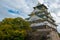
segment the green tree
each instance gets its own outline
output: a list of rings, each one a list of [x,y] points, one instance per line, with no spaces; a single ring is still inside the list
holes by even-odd
[[[32,29],[28,26],[30,25],[29,22],[28,22],[23,19],[18,17],[19,18],[6,18],[3,20],[2,21],[1,23],[0,21],[0,40],[24,40],[24,39],[27,34],[27,30],[30,31]]]

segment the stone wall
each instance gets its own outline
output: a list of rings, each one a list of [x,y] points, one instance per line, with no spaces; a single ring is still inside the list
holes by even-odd
[[[44,31],[37,31],[31,32],[31,33],[27,35],[27,39],[25,40],[59,40],[59,37],[57,32],[52,30],[50,31],[46,31],[42,30]]]
[[[51,39],[54,40],[59,40],[59,37],[57,32],[53,31],[51,32],[50,33]]]

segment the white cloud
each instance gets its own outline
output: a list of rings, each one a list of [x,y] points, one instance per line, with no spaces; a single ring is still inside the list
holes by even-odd
[[[0,0],[0,17],[1,17],[0,20],[1,20],[6,17],[25,17],[23,18],[28,17],[27,14],[31,13],[33,10],[33,5],[34,7],[37,3],[37,0]],[[14,10],[14,11],[18,10],[20,12],[18,13],[11,13],[7,11],[9,10]],[[34,3],[34,1],[35,1],[35,2]],[[3,16],[1,16],[1,15],[2,15]]]
[[[60,10],[58,13],[57,11],[57,16],[60,17]]]

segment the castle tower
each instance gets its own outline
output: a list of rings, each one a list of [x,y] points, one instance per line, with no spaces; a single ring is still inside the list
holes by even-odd
[[[48,12],[48,8],[43,4],[39,4],[35,7],[34,8],[34,9],[32,13],[28,15],[30,16],[28,19],[28,20],[31,24],[31,27],[32,29],[37,31],[36,34],[41,34],[40,37],[41,35],[41,39],[37,38],[39,39],[33,39],[36,40],[43,40],[43,38],[46,37],[44,40],[59,40],[59,37],[57,31],[57,24],[56,26],[55,22],[50,14],[50,12]]]

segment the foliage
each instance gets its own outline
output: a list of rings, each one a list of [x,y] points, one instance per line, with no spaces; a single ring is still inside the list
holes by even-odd
[[[2,21],[1,23],[0,21],[0,40],[24,40],[24,39],[27,34],[27,29],[28,31],[32,28],[29,27],[30,24],[26,21],[24,19],[17,17],[19,18],[6,18],[3,20]]]

